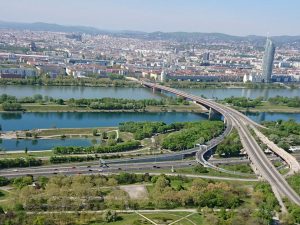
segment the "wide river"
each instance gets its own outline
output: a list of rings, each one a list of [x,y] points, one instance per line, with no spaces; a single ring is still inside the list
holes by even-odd
[[[122,113],[118,112],[114,113],[92,112],[72,112],[56,113],[50,112],[48,113],[0,113],[0,124],[3,131],[51,128],[73,128],[118,126],[119,122],[132,121],[163,121],[167,123],[189,121],[207,120],[207,114],[185,113],[172,112],[166,113],[139,113],[135,112],[129,113]],[[39,94],[56,98],[100,98],[107,97],[136,99],[155,98],[162,98],[161,94],[152,92],[151,90],[143,88],[113,88],[91,87],[62,87],[30,86],[0,86],[0,94],[6,94],[13,95],[18,97],[31,96],[35,94]],[[246,89],[242,88],[228,89],[225,88],[221,89],[181,89],[187,92],[200,96],[204,96],[208,98],[216,98],[221,99],[232,96],[243,96],[253,98],[261,96],[265,98],[273,97],[277,95],[291,97],[296,96],[300,96],[300,89]],[[82,138],[83,139],[49,140],[39,140],[35,141],[29,140],[0,140],[0,148],[10,151],[17,150],[23,150],[27,147],[30,150],[48,150],[55,146],[88,146],[95,143],[95,140]],[[293,119],[300,122],[300,114],[286,113],[249,113],[248,116],[252,119],[258,122],[282,119],[284,120]]]
[[[167,123],[177,122],[192,121],[207,120],[207,114],[168,112],[158,113],[139,113],[135,112],[125,113],[126,112],[121,113],[85,112],[86,113],[78,112],[68,112],[60,113],[51,112],[47,113],[0,113],[0,122],[3,131],[24,130],[30,129],[55,128],[76,128],[99,127],[107,127],[118,126],[119,123],[127,121],[163,121]],[[60,139],[38,140],[0,140],[0,148],[4,149],[7,151],[23,150],[27,147],[30,151],[39,150],[49,150],[56,146],[88,146],[94,144],[95,140],[84,138],[78,139],[68,139],[64,140]],[[257,122],[284,119],[282,120],[294,119],[300,123],[300,114],[284,113],[252,113],[247,115]]]
[[[40,94],[44,96],[49,96],[55,98],[62,98],[66,99],[71,98],[101,98],[105,97],[124,98],[134,99],[157,98],[161,97],[158,93],[153,93],[150,89],[142,88],[122,88],[106,87],[108,88],[100,87],[83,87],[61,86],[0,86],[0,95],[3,94],[13,95],[19,97],[32,96],[35,94]],[[222,99],[233,96],[240,97],[242,96],[252,98],[263,96],[265,99],[279,95],[289,97],[300,96],[300,89],[258,89],[236,88],[220,88],[218,89],[181,89],[181,90],[200,96],[204,96],[208,98],[215,98]]]

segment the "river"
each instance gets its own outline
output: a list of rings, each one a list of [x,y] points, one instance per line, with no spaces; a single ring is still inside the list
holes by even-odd
[[[42,113],[0,113],[0,124],[3,131],[23,130],[49,128],[76,128],[99,127],[107,127],[118,126],[119,122],[132,121],[163,121],[167,123],[190,121],[207,120],[207,114],[168,112],[157,113],[123,112],[108,113],[102,112],[44,112]],[[35,94],[39,94],[56,98],[100,98],[107,97],[136,99],[155,98],[161,98],[162,94],[154,93],[149,89],[141,88],[84,87],[30,86],[0,86],[0,94],[7,94],[19,97],[32,96]],[[296,96],[300,96],[300,89],[250,89],[238,88],[230,89],[223,88],[219,89],[181,89],[187,92],[200,96],[204,96],[208,98],[216,98],[221,99],[232,96],[241,96],[253,98],[261,96],[265,98],[273,97],[277,95],[291,97]],[[32,141],[33,140],[2,140],[0,147],[8,151],[15,150],[23,150],[27,147],[30,150],[46,150],[58,145],[69,146],[73,145],[82,146],[90,146],[94,140],[84,139],[71,139],[61,140],[62,139]],[[300,123],[300,113],[248,113],[247,116],[258,122],[282,119],[284,120],[293,119]]]
[[[161,95],[152,92],[152,90],[144,88],[126,88],[116,87],[118,88],[110,87],[89,87],[67,86],[0,86],[0,94],[4,94],[13,95],[19,97],[32,96],[35,94],[40,94],[44,96],[49,96],[55,98],[61,98],[65,99],[74,98],[101,98],[105,97],[124,98],[135,99],[156,98],[160,98]],[[181,89],[181,90],[200,96],[204,96],[208,98],[215,98],[222,99],[233,96],[239,97],[243,96],[245,97],[254,98],[262,96],[265,99],[279,95],[282,96],[291,97],[300,96],[300,89],[259,89],[237,88],[220,88],[216,89]]]

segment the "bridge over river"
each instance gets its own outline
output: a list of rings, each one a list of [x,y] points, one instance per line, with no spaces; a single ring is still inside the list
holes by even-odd
[[[223,116],[227,127],[234,127],[238,132],[244,149],[245,149],[250,160],[254,166],[256,173],[260,175],[261,178],[269,182],[280,204],[284,207],[282,200],[282,197],[286,197],[295,204],[300,205],[300,198],[294,190],[290,186],[281,174],[276,169],[266,156],[254,137],[254,133],[260,141],[266,144],[272,151],[283,159],[290,167],[290,174],[300,171],[300,166],[296,159],[285,151],[277,146],[261,133],[258,128],[264,128],[263,126],[253,121],[243,114],[232,108],[204,98],[158,84],[145,81],[141,81],[142,85],[155,91],[165,91],[195,102],[202,105],[210,110]],[[202,156],[202,154],[197,154],[198,158]]]

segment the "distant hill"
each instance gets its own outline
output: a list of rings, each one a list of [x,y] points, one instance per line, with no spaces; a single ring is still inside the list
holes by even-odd
[[[0,21],[0,29],[9,29],[22,30],[43,31],[62,32],[79,33],[83,33],[98,34],[102,31],[96,28],[83,26],[69,26],[54,24],[38,22],[34,23],[26,23],[8,22]]]
[[[261,44],[265,42],[266,37],[253,35],[245,36],[237,36],[220,33],[212,33],[190,32],[152,32],[148,33],[146,32],[125,30],[121,31],[116,31],[102,30],[97,28],[84,26],[71,26],[38,22],[34,23],[24,23],[10,22],[0,21],[0,29],[30,30],[35,31],[43,31],[62,32],[77,33],[100,34],[104,34],[121,37],[127,37],[143,39],[156,40],[175,40],[181,42],[201,42],[214,41],[237,42],[248,42]],[[300,44],[300,36],[273,36],[272,39],[275,43],[280,44],[288,43],[295,44]]]

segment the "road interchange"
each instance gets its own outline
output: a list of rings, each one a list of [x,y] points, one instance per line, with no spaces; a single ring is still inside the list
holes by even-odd
[[[297,194],[290,186],[284,178],[276,169],[273,165],[268,159],[253,136],[250,131],[250,127],[263,127],[251,120],[243,114],[234,109],[212,101],[181,91],[171,88],[163,86],[158,84],[152,83],[145,81],[141,81],[141,84],[145,86],[154,90],[159,90],[168,92],[185,98],[196,102],[208,108],[210,108],[218,112],[224,116],[224,122],[229,126],[233,126],[238,132],[243,146],[246,151],[249,158],[263,179],[269,182],[279,202],[282,202],[282,197],[286,197],[295,204],[300,205],[300,198]],[[292,162],[286,159],[293,156],[280,156],[284,153],[279,152],[278,150],[277,154],[281,157],[291,166],[295,166],[297,168],[292,168],[295,172],[299,172],[299,163],[293,164],[289,164]],[[293,160],[293,162],[297,159]]]

